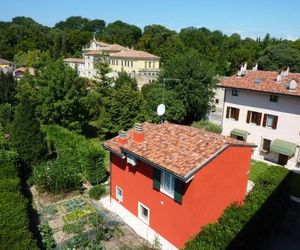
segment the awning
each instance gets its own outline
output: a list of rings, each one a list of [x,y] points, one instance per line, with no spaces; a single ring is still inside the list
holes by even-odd
[[[244,140],[246,140],[248,133],[247,131],[243,130],[241,130],[236,128],[234,129],[230,132],[230,136],[232,137],[233,136],[239,136],[244,138]]]
[[[294,155],[296,150],[297,145],[294,143],[293,143],[286,141],[278,139],[276,139],[271,143],[270,150],[270,151],[281,154],[285,155],[290,156]]]

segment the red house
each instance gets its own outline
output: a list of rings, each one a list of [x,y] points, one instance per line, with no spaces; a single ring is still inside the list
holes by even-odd
[[[143,123],[145,124],[136,124],[135,128],[123,133],[103,144],[110,151],[111,169],[111,189],[110,200],[113,205],[118,207],[118,213],[130,223],[134,224],[133,220],[137,220],[147,227],[147,237],[154,232],[161,241],[168,243],[162,247],[169,250],[183,247],[186,241],[198,233],[206,224],[215,222],[227,206],[234,202],[243,203],[246,193],[251,154],[254,146],[237,140],[196,128],[168,123],[158,124]],[[143,230],[134,228],[138,231]]]

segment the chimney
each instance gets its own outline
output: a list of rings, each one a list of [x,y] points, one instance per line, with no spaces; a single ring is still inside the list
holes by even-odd
[[[121,130],[120,132],[119,130],[118,143],[120,146],[121,146],[125,144],[128,140],[129,139],[127,135],[127,132],[123,130]]]
[[[143,124],[141,123],[135,123],[135,126],[133,136],[134,141],[139,143],[144,141],[144,137]]]
[[[282,79],[283,75],[283,71],[282,70],[278,72],[276,79],[277,82],[280,82]]]
[[[288,76],[289,72],[289,67],[286,68],[286,69],[282,71],[282,76],[284,77]]]
[[[240,69],[237,74],[239,76],[245,76],[247,72],[247,62],[243,62],[245,63],[241,64]]]
[[[255,64],[252,69],[254,71],[258,70],[258,63],[255,63]]]

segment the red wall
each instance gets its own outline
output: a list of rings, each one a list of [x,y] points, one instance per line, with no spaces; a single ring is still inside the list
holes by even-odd
[[[138,200],[150,209],[150,227],[152,228],[178,248],[183,247],[185,242],[200,231],[201,227],[211,222],[215,222],[229,204],[235,201],[242,202],[245,197],[252,149],[248,147],[229,147],[225,151],[199,171],[198,171],[193,180],[186,185],[186,191],[183,197],[182,204],[177,204],[173,199],[166,195],[153,189],[153,168],[140,160],[134,168],[126,164],[126,159],[122,159],[111,153],[111,195],[116,201],[115,189],[116,185],[123,189],[123,200],[122,205],[135,215],[138,216]]]

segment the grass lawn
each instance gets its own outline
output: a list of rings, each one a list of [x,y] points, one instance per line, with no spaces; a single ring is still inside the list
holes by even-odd
[[[290,189],[291,195],[295,196],[299,198],[300,198],[300,174],[298,174],[294,172],[293,172],[291,176],[290,185]]]
[[[249,179],[255,182],[262,173],[272,166],[260,161],[252,160],[249,174]]]

